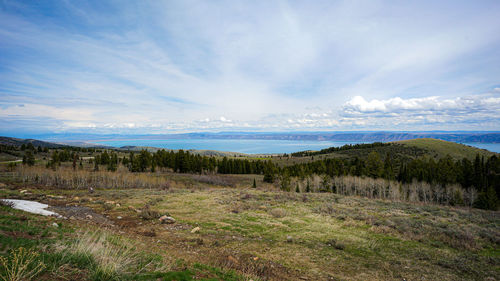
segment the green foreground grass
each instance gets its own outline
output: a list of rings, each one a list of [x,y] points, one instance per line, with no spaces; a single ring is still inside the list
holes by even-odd
[[[37,280],[175,280],[179,281],[198,280],[245,280],[244,278],[230,271],[223,271],[219,269],[198,263],[188,265],[182,260],[171,261],[158,254],[140,248],[137,242],[115,234],[110,231],[90,226],[75,225],[52,218],[43,217],[12,209],[8,206],[0,205],[0,280],[30,280],[36,277]]]

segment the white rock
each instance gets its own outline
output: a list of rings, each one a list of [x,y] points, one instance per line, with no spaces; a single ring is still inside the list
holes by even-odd
[[[172,224],[176,222],[176,220],[172,217],[164,215],[165,216],[160,217],[159,220],[162,224]]]

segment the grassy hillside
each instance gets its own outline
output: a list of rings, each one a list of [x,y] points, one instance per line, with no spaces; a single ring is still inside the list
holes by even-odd
[[[415,147],[426,150],[432,157],[439,158],[449,155],[456,160],[466,158],[473,160],[476,154],[487,157],[491,156],[496,153],[490,151],[457,143],[442,140],[427,138],[421,139],[416,139],[400,141],[393,143],[405,145],[404,146]]]
[[[273,157],[273,159],[279,166],[285,166],[325,159],[335,158],[352,159],[356,157],[362,159],[366,159],[370,153],[375,152],[382,156],[390,154],[397,163],[413,159],[424,156],[428,156],[437,159],[450,155],[453,159],[458,160],[465,158],[473,160],[477,154],[482,156],[489,157],[497,153],[461,144],[442,140],[425,138],[416,139],[393,142],[378,146],[368,147],[354,147],[332,152],[324,153],[321,151],[309,151],[312,155],[307,156],[289,157]]]

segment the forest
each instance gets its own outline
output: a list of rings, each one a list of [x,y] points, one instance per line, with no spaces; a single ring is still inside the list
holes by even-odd
[[[418,201],[457,205],[472,205],[477,208],[490,209],[498,209],[500,189],[500,159],[495,155],[488,157],[477,155],[473,161],[466,158],[455,160],[450,155],[437,159],[426,155],[414,157],[401,157],[399,146],[395,146],[394,154],[387,152],[383,156],[374,149],[381,147],[390,148],[389,144],[375,143],[370,144],[347,145],[342,147],[325,149],[316,153],[310,152],[300,152],[282,156],[286,158],[311,156],[307,162],[280,166],[273,159],[257,160],[244,157],[225,157],[205,156],[182,150],[175,151],[162,149],[155,152],[144,150],[138,152],[75,148],[53,149],[46,167],[54,169],[62,162],[72,162],[73,169],[82,168],[84,159],[78,154],[84,152],[91,153],[94,157],[87,160],[93,164],[93,170],[105,169],[112,172],[122,165],[132,172],[154,172],[158,169],[168,169],[177,173],[210,174],[249,174],[264,175],[263,181],[277,185],[282,190],[302,192],[326,192],[341,193],[343,189],[337,186],[341,178],[344,183],[347,177],[355,177],[360,179],[356,184],[355,190],[359,189],[362,181],[368,179],[382,181],[386,191],[370,191],[371,196],[386,198],[388,193],[394,193],[390,188],[398,188],[398,200],[407,200],[411,197],[416,197]],[[319,155],[335,151],[359,150],[361,148],[372,150],[367,157],[327,158],[314,160],[313,155]],[[30,147],[22,147],[26,152],[23,160],[24,164],[33,165],[34,154],[45,149]],[[410,189],[418,183],[419,186],[415,196],[401,190]],[[424,185],[438,195],[424,199],[429,192],[423,191]],[[364,188],[379,189],[373,182]],[[367,192],[354,192],[354,194],[362,195]],[[312,179],[320,176],[320,182]]]

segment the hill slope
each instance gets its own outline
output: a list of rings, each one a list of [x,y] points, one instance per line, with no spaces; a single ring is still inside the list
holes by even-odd
[[[490,151],[453,142],[446,141],[437,139],[425,138],[420,139],[416,139],[399,141],[393,143],[400,144],[405,146],[416,147],[424,150],[428,152],[432,156],[436,158],[441,158],[447,155],[449,155],[456,160],[466,158],[473,160],[478,153],[481,156],[489,157],[497,153],[491,152]]]
[[[27,145],[31,143],[33,146],[37,147],[39,146],[43,148],[47,147],[48,148],[56,148],[65,147],[66,145],[59,144],[48,142],[32,139],[23,139],[8,137],[0,136],[0,144],[14,146],[20,146],[24,144]]]

